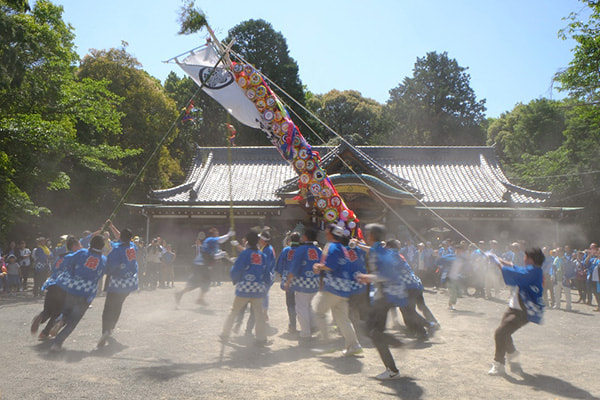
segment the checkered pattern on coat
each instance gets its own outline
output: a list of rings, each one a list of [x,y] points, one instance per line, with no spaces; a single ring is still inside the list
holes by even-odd
[[[352,293],[356,293],[360,292],[364,289],[366,289],[366,285],[358,282],[355,280],[354,280],[350,282],[351,291]]]
[[[124,278],[111,276],[109,282],[108,291],[114,291],[123,292],[134,291],[138,289],[139,282],[138,275],[134,274],[133,276]]]
[[[79,279],[75,279],[69,274],[64,273],[59,276],[58,281],[61,287],[70,293],[80,296],[95,294],[97,290],[98,285],[98,281],[92,281]]]
[[[523,303],[526,309],[529,321],[539,324],[542,322],[543,316],[543,306],[538,304],[533,301],[524,299],[521,297],[524,300]]]
[[[245,297],[244,294],[250,294],[255,295],[250,297],[256,297],[256,294],[264,294],[266,290],[266,286],[264,282],[260,282],[240,281],[236,286],[236,295],[241,297]]]
[[[398,300],[407,298],[407,288],[405,284],[399,283],[384,282],[382,289],[383,292],[388,298],[391,297]]]
[[[300,276],[294,277],[292,281],[292,287],[296,290],[307,293],[317,292],[319,288],[319,276],[313,274],[313,277]]]
[[[330,287],[340,292],[351,292],[351,280],[349,279],[338,277],[334,277],[328,274],[324,278],[325,285]]]

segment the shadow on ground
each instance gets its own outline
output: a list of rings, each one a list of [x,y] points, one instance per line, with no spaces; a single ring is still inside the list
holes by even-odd
[[[283,349],[273,350],[268,347],[258,347],[250,345],[244,342],[248,339],[241,337],[237,340],[221,345],[220,355],[216,361],[205,363],[174,363],[169,360],[163,360],[159,362],[162,364],[146,367],[140,367],[135,370],[136,376],[140,379],[148,379],[154,381],[167,381],[185,375],[211,369],[224,367],[233,368],[259,369],[275,365],[281,363],[288,363],[307,358],[315,357],[315,352],[311,349],[295,346],[291,346]],[[355,364],[351,368],[356,368]]]
[[[398,398],[402,399],[411,400],[422,399],[424,394],[423,390],[416,382],[414,378],[408,377],[404,377],[394,380],[381,382],[381,386],[387,387],[395,391]],[[378,394],[388,395],[389,397],[390,394],[386,392],[378,392]]]
[[[535,390],[549,393],[558,396],[562,398],[581,399],[600,400],[598,397],[595,397],[589,392],[559,378],[540,374],[532,375],[524,373],[522,375],[522,380],[515,379],[514,377],[506,376],[506,379],[510,382],[519,385],[524,385],[532,387]]]
[[[113,338],[109,338],[106,346],[100,348],[96,348],[90,351],[72,350],[65,348],[56,352],[51,352],[50,349],[53,341],[49,340],[41,342],[31,347],[38,352],[40,357],[49,361],[63,361],[69,363],[79,362],[88,357],[99,357],[110,358],[128,348],[129,347],[120,343]]]

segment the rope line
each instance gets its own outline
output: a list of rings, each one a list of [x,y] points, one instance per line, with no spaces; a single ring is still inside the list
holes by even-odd
[[[182,117],[185,109],[190,105],[193,100],[204,87],[205,85],[203,81],[202,83],[188,101],[185,108],[179,113],[177,118],[173,121],[171,125],[162,137],[135,177],[108,218],[110,221],[115,217],[137,183],[166,140]],[[222,62],[225,56],[225,52],[219,59],[208,75],[205,81],[209,81],[216,70],[216,66]],[[105,230],[108,225],[108,220],[101,229]]]
[[[600,170],[593,170],[595,171],[582,172],[566,174],[552,175],[542,176],[538,176],[510,178],[512,180],[518,180],[537,179],[552,178],[565,177],[582,176],[587,175],[596,174],[600,173]]]
[[[313,117],[333,134],[346,144],[354,148],[363,155],[366,155],[362,151],[351,144],[332,128],[304,106],[269,78],[261,73],[265,79],[298,106]],[[375,190],[358,174],[338,155],[336,156],[359,180],[375,194],[382,203],[412,231],[420,238],[424,239],[420,233],[413,227]],[[420,199],[411,192],[407,191],[410,195],[415,200],[451,229],[468,242],[475,245],[480,251],[478,244],[469,238],[445,219],[427,205]],[[324,144],[326,144],[323,138],[319,135],[299,116],[297,112],[282,100],[282,101],[303,124]],[[249,64],[242,56],[232,50],[232,53],[243,62]]]

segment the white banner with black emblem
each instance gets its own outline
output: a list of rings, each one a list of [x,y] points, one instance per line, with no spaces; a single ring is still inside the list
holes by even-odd
[[[243,90],[235,81],[235,77],[232,72],[225,68],[221,63],[207,81],[207,79],[214,67],[218,62],[220,57],[211,46],[207,46],[189,55],[181,63],[176,59],[177,64],[210,96],[222,105],[232,116],[245,125],[255,128],[261,129],[260,118],[260,114],[253,103],[247,99]]]

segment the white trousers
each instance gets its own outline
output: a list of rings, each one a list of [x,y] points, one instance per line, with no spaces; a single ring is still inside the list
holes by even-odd
[[[297,291],[295,293],[295,308],[297,316],[300,326],[300,338],[307,338],[311,337],[312,328],[317,326],[316,325],[315,317],[313,312],[311,303],[313,298],[315,297],[316,293],[305,293]]]

